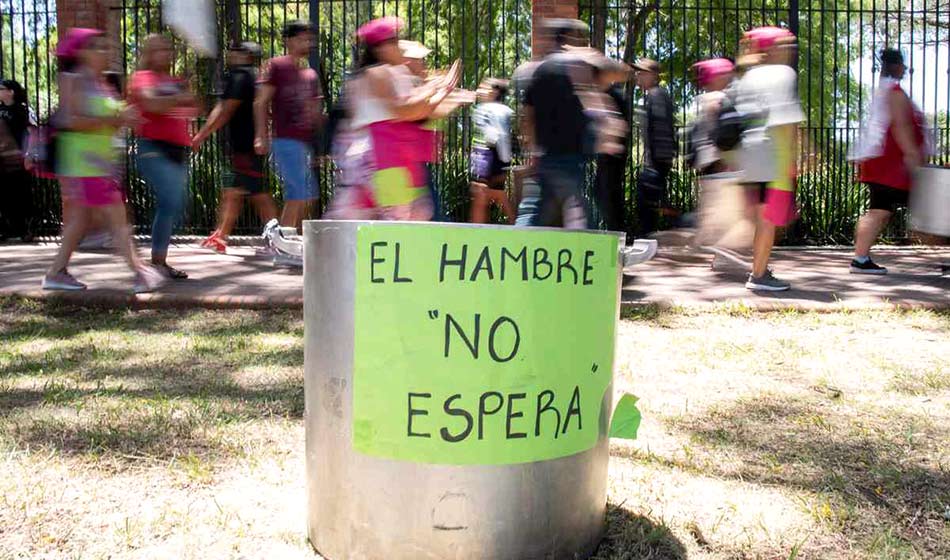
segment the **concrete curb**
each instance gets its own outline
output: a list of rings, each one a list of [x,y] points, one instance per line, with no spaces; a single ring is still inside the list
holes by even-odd
[[[57,292],[34,290],[8,295],[38,301],[104,309],[155,310],[180,310],[193,309],[216,310],[278,310],[303,311],[303,297],[230,296],[198,296],[178,294],[133,294],[104,290],[89,290],[82,292]],[[623,312],[648,310],[653,309],[668,312],[731,312],[772,313],[791,312],[824,314],[862,312],[950,311],[950,302],[903,303],[899,302],[841,302],[837,303],[753,301],[743,300],[720,302],[685,302],[674,300],[658,300],[654,301],[623,301],[620,306]]]
[[[159,310],[177,310],[196,309],[219,310],[303,310],[303,297],[281,297],[277,298],[264,296],[202,296],[162,293],[136,294],[107,290],[88,290],[80,292],[61,292],[35,290],[8,295],[32,300],[104,309]]]
[[[732,301],[720,302],[678,302],[674,300],[662,300],[658,301],[628,301],[621,304],[622,311],[645,310],[654,309],[667,312],[732,312],[773,313],[791,312],[823,314],[865,312],[950,311],[950,303],[928,302],[924,303],[854,302],[825,303],[819,302],[793,302],[789,303],[779,302]]]

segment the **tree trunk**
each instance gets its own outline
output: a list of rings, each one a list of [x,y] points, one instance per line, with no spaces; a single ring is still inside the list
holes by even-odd
[[[591,7],[591,46],[599,50],[604,51],[606,47],[607,8],[607,0],[593,0]]]
[[[626,27],[626,44],[624,52],[623,60],[628,63],[632,64],[637,59],[637,50],[639,47],[646,29],[646,24],[651,15],[659,9],[659,1],[654,1],[653,3],[634,9],[632,6],[628,9]]]

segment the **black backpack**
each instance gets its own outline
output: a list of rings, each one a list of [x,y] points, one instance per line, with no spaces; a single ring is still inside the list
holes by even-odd
[[[712,139],[717,148],[722,151],[730,151],[735,149],[741,141],[744,134],[749,127],[749,117],[737,109],[734,95],[726,95],[722,101],[715,129],[712,134]]]

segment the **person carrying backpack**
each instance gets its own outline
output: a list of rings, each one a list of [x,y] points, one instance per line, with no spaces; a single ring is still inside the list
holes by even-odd
[[[745,285],[747,289],[757,291],[785,291],[790,289],[790,284],[774,277],[768,266],[778,227],[786,226],[796,217],[795,194],[797,177],[798,125],[805,119],[798,95],[797,72],[792,66],[796,45],[796,36],[786,29],[774,27],[760,27],[746,32],[742,41],[743,55],[738,62],[747,69],[735,86],[737,121],[743,120],[741,140],[736,150],[728,155],[741,174],[741,181],[752,191],[757,207],[757,218],[754,238],[752,271]],[[720,138],[724,116],[720,115]]]
[[[701,177],[724,171],[727,167],[723,161],[720,146],[720,120],[725,114],[723,110],[730,111],[731,103],[727,89],[733,83],[735,67],[732,61],[722,58],[703,60],[693,65],[697,85],[704,91],[695,98],[696,118],[690,131],[691,165]],[[735,145],[724,148],[732,149]]]

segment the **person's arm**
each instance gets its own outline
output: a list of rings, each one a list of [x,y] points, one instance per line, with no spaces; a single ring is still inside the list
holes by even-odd
[[[242,101],[238,99],[225,99],[216,104],[205,124],[195,136],[193,140],[193,145],[196,149],[213,134],[229,122],[240,106]]]
[[[260,85],[256,93],[254,105],[255,137],[254,145],[256,153],[260,155],[266,155],[270,148],[268,125],[268,118],[271,105],[276,93],[276,87],[271,84],[265,83]]]
[[[895,139],[903,154],[905,163],[912,169],[921,165],[925,162],[921,151],[914,138],[913,127],[909,115],[913,112],[909,100],[901,91],[894,89],[889,94],[888,101],[890,116],[894,126]]]
[[[172,95],[165,96],[157,95],[156,89],[152,87],[143,87],[136,94],[137,100],[139,104],[145,112],[156,114],[165,114],[181,107],[198,107],[198,101],[192,93],[187,91]]]
[[[408,97],[402,99],[397,95],[393,84],[391,72],[385,67],[380,66],[370,70],[368,74],[370,88],[373,95],[389,103],[389,108],[398,121],[417,121],[427,119],[455,88],[458,82],[460,67],[457,61],[444,79],[434,81],[414,89]]]

